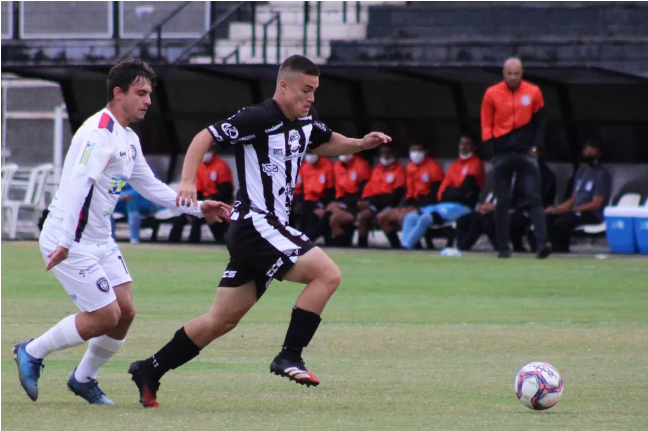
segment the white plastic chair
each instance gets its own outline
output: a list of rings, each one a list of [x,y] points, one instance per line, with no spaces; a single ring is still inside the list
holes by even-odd
[[[616,206],[619,207],[638,207],[641,199],[641,195],[636,193],[627,193],[622,196],[619,200]],[[603,233],[606,231],[606,223],[604,222],[599,224],[593,225],[582,225],[575,228],[576,231],[581,231],[587,234],[591,235],[595,235]]]
[[[11,183],[16,172],[20,167],[16,164],[8,164],[1,167],[1,199],[2,205],[7,199],[8,193]]]
[[[28,231],[38,237],[39,233],[38,228],[38,220],[42,211],[45,206],[43,199],[46,185],[48,178],[52,171],[53,165],[49,163],[36,166],[29,171],[29,177],[23,199],[18,201],[7,200],[2,204],[3,213],[10,239],[15,239],[18,229]],[[28,214],[27,219],[19,220],[19,214],[22,210]]]

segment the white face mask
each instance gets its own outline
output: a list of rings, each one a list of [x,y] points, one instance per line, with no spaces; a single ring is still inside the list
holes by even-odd
[[[410,154],[410,159],[413,163],[418,164],[419,164],[423,161],[425,157],[425,153],[422,151],[410,151],[409,156]]]
[[[343,163],[348,163],[353,157],[353,155],[342,155],[338,157],[339,161],[340,161]]]
[[[459,154],[460,159],[464,160],[468,159],[472,157],[474,153],[472,152],[471,152],[467,154]]]
[[[311,164],[315,164],[318,162],[319,158],[319,156],[314,154],[308,154],[304,156],[305,160],[305,161]]]
[[[380,157],[380,163],[384,165],[385,166],[390,166],[396,160],[392,157],[388,158]]]
[[[210,152],[209,152],[204,155],[203,160],[204,163],[208,163],[212,161],[213,158],[213,154]]]

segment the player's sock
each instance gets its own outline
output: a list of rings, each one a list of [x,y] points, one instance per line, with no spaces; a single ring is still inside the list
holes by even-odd
[[[118,340],[108,337],[107,334],[90,340],[87,350],[81,362],[77,368],[75,374],[75,379],[81,383],[86,383],[92,379],[96,379],[99,369],[114,356],[125,342],[125,340]]]
[[[151,377],[159,381],[163,375],[170,370],[177,368],[188,362],[200,354],[200,350],[196,345],[188,336],[182,326],[175,334],[172,340],[163,347],[155,354],[150,358],[145,361]]]
[[[65,318],[45,333],[32,341],[26,347],[27,353],[35,358],[42,359],[52,352],[81,345],[84,341],[79,334],[75,322],[76,315],[72,315]]]
[[[358,247],[363,248],[367,248],[368,246],[368,237],[366,236],[359,236],[358,239]]]
[[[392,248],[396,249],[400,249],[401,245],[400,240],[396,231],[392,231],[394,232],[387,233],[386,235]]]
[[[286,336],[281,354],[295,355],[301,357],[302,349],[307,347],[314,335],[321,321],[320,316],[312,312],[301,309],[297,307],[293,307],[292,316]]]

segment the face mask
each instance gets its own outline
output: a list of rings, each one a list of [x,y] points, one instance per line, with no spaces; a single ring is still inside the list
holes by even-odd
[[[410,159],[413,163],[418,164],[419,164],[423,161],[425,157],[425,153],[421,151],[410,151]]]
[[[204,163],[208,163],[212,161],[213,158],[213,154],[210,152],[209,152],[204,155],[203,160]]]
[[[467,154],[459,154],[460,159],[465,160],[466,160],[472,157],[473,156],[473,152],[471,152]]]
[[[591,167],[594,167],[598,165],[598,158],[597,158],[593,156],[582,156],[581,159],[583,163]]]
[[[353,155],[342,155],[338,157],[339,161],[343,163],[348,163],[353,157]]]
[[[388,166],[394,163],[395,159],[392,157],[387,158],[383,157],[380,157],[380,163],[384,165],[384,166]]]
[[[315,164],[318,162],[319,158],[319,156],[314,154],[308,154],[306,155],[305,156],[305,161],[311,164]]]

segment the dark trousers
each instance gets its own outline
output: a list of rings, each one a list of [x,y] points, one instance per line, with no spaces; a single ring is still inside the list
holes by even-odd
[[[303,233],[314,243],[320,236],[324,236],[327,246],[331,241],[330,234],[329,215],[326,214],[321,218],[315,214],[315,210],[319,207],[318,202],[308,201],[302,201],[302,211],[297,222],[297,229]]]
[[[181,215],[173,220],[173,223],[171,231],[169,235],[169,242],[177,243],[181,242],[183,229],[186,224],[191,223],[191,228],[189,238],[189,243],[199,243],[201,239],[201,227],[204,221],[205,220],[194,216]],[[229,226],[228,222],[224,221],[221,223],[217,223],[209,225],[210,230],[216,242],[220,244],[225,244],[225,240],[224,236]]]
[[[461,250],[470,250],[475,244],[482,234],[486,234],[491,244],[495,250],[499,249],[498,244],[498,237],[496,231],[496,217],[494,211],[483,214],[475,211],[457,220],[456,225],[456,232],[458,248]],[[529,225],[529,219],[519,211],[516,210],[510,214],[510,236],[514,251],[525,251],[522,243],[522,239]]]
[[[547,233],[545,216],[541,198],[541,183],[540,172],[537,160],[529,154],[513,154],[509,155],[498,155],[493,162],[495,183],[495,193],[497,197],[496,210],[496,222],[499,251],[509,251],[510,229],[510,217],[509,212],[511,196],[512,180],[515,173],[517,186],[522,188],[523,195],[517,207],[526,211],[534,227],[535,242],[540,250],[546,246]]]
[[[587,224],[596,224],[600,223],[599,218],[595,212],[588,211],[577,214],[573,212],[565,213],[567,214],[547,215],[547,224],[549,236],[553,251],[558,252],[569,252],[570,241],[574,230],[577,226]]]

